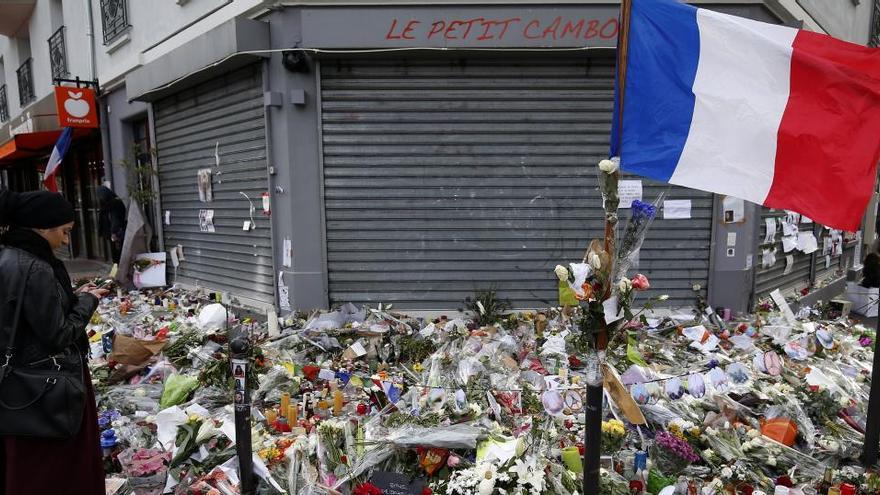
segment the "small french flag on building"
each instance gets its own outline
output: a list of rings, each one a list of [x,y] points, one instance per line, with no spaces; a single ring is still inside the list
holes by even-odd
[[[56,142],[45,169],[43,183],[49,191],[58,192],[57,184],[55,176],[69,148],[72,138],[73,128],[69,127],[65,127]]]
[[[671,0],[632,0],[628,25],[623,18],[620,52],[621,67],[616,96],[611,155],[620,157],[622,170],[673,184],[737,197],[770,207],[797,211],[829,227],[857,231],[874,186],[880,150],[880,51],[811,32],[751,20],[697,8]]]

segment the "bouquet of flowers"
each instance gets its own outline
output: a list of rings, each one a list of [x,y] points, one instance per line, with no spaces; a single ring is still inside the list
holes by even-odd
[[[188,421],[178,427],[175,444],[178,448],[177,452],[171,461],[171,467],[175,467],[180,465],[190,458],[195,452],[199,450],[199,447],[221,433],[215,426],[214,420],[193,414],[189,416]]]
[[[118,457],[123,471],[129,478],[129,483],[135,495],[157,495],[161,494],[166,482],[168,467],[171,457],[170,452],[154,449],[130,449],[121,453]]]
[[[689,464],[697,462],[701,459],[688,442],[668,432],[663,431],[657,434],[651,450],[651,454],[654,460],[654,465],[666,475],[676,475],[683,471]]]
[[[631,215],[627,223],[618,246],[615,264],[614,281],[624,276],[635,261],[637,253],[642,245],[648,229],[656,216],[657,210],[655,205],[662,201],[663,194],[653,204],[635,200],[631,206]]]
[[[601,436],[602,454],[613,454],[618,452],[622,448],[626,433],[624,425],[620,420],[613,419],[608,421],[603,421],[601,427],[602,434]]]

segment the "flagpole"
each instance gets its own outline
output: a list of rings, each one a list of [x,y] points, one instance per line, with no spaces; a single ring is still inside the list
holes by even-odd
[[[600,367],[597,381],[591,382],[588,376],[586,390],[585,427],[584,445],[585,449],[583,489],[584,495],[598,495],[600,486],[601,430],[603,411],[603,383]],[[623,126],[625,86],[632,0],[622,0],[619,21],[619,32],[617,54],[617,70],[618,112],[617,143],[618,155],[621,151],[621,139]],[[607,270],[609,274],[613,273],[613,264],[615,256],[615,234],[617,219],[616,215],[605,215],[604,248],[612,264]],[[605,351],[608,340],[607,329],[603,328],[597,338],[597,349]],[[613,281],[609,280],[602,300],[606,300],[610,297]],[[614,182],[616,183],[620,172],[614,172]]]

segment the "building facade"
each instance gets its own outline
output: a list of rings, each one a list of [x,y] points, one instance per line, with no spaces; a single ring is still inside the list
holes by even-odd
[[[121,195],[142,206],[155,231],[154,247],[175,254],[169,273],[176,282],[220,290],[246,303],[289,311],[352,302],[420,309],[454,309],[477,290],[494,289],[518,307],[545,307],[556,303],[555,264],[580,261],[590,239],[602,236],[601,199],[596,188],[595,164],[607,154],[611,118],[618,6],[609,2],[508,3],[314,2],[92,0],[94,69],[101,91],[103,178]],[[714,304],[743,312],[770,288],[816,289],[823,278],[839,278],[855,258],[855,242],[829,259],[814,253],[786,262],[780,244],[779,263],[764,268],[766,219],[785,215],[745,203],[743,221],[724,223],[725,198],[628,176],[628,187],[646,200],[678,200],[690,206],[688,215],[659,214],[639,255],[639,267],[674,306],[692,306],[698,284]],[[825,11],[802,0],[696,2],[702,6],[755,19],[824,31]],[[832,29],[852,29],[838,36],[867,43],[871,28],[838,18]],[[803,224],[820,236],[833,234],[811,224]]]

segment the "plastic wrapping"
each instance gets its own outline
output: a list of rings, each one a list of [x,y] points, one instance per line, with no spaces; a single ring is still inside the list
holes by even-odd
[[[482,430],[474,426],[465,423],[446,426],[430,427],[423,427],[412,425],[388,430],[384,440],[398,447],[404,448],[425,447],[431,447],[453,449],[459,448],[470,449],[475,449],[479,438],[484,434]]]
[[[164,409],[171,406],[180,404],[186,401],[188,395],[199,387],[199,382],[197,376],[185,375],[175,375],[170,376],[166,381],[164,390],[163,390],[160,402],[160,409]]]

